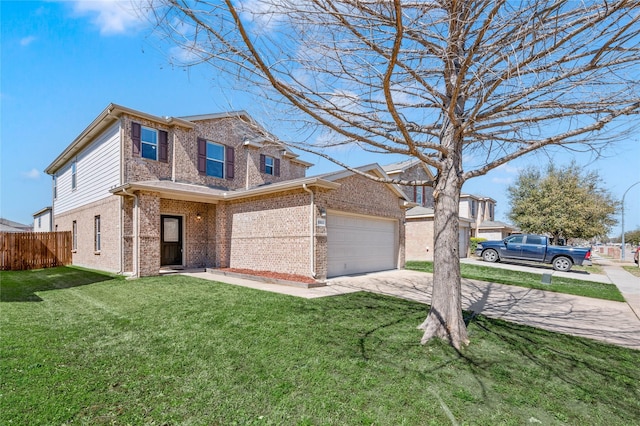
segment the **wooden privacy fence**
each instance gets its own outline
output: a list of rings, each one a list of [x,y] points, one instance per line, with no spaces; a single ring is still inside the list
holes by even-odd
[[[12,233],[0,232],[0,270],[20,270],[37,269],[68,265],[72,263],[71,244],[71,231],[65,232],[40,232]]]

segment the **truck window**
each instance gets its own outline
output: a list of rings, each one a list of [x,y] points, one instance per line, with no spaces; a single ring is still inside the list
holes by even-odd
[[[523,242],[524,236],[520,235],[517,235],[515,236],[508,237],[505,241],[508,243],[513,244],[520,244]]]
[[[526,238],[526,244],[530,244],[541,245],[543,244],[542,237],[533,235],[528,235]]]

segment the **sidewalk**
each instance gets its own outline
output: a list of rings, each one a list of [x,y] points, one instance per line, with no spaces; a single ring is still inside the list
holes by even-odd
[[[476,258],[467,258],[461,259],[461,263],[473,264],[478,265],[540,274],[547,273],[560,277],[611,284],[615,284],[637,317],[640,318],[640,278],[633,275],[623,269],[620,264],[595,254],[592,256],[593,264],[597,264],[603,267],[605,274],[592,274],[582,271],[575,271],[563,272],[555,271],[548,265],[539,265],[528,263],[527,264],[512,262],[488,263]]]
[[[490,317],[570,335],[579,336],[640,350],[640,320],[628,303],[603,300],[519,287],[462,279],[462,298],[463,308]],[[403,298],[429,304],[431,299],[432,275],[414,271],[398,270],[377,273],[354,277],[341,277],[330,280],[330,286],[336,288],[359,289]]]

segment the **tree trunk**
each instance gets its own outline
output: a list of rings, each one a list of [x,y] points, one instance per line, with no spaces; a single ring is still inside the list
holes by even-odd
[[[462,313],[460,264],[459,257],[459,201],[462,182],[456,160],[447,160],[449,166],[438,176],[434,194],[435,205],[434,214],[434,265],[432,299],[431,308],[426,319],[418,328],[425,331],[420,343],[424,344],[434,337],[440,338],[448,342],[458,350],[469,342],[467,332]]]

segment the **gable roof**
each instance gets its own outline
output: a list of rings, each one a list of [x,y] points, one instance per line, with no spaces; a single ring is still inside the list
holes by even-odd
[[[285,145],[259,125],[245,110],[181,117],[157,116],[116,104],[110,103],[45,170],[46,173],[52,175],[91,143],[94,138],[120,119],[121,115],[126,114],[145,119],[155,123],[172,127],[180,127],[190,129],[195,127],[194,122],[214,119],[237,118],[241,119],[255,127],[259,132],[264,134],[265,138],[245,142],[244,144],[262,147],[266,141],[281,146],[284,152],[284,156],[308,168],[314,164],[298,159],[298,155],[287,149]]]
[[[34,229],[31,225],[27,225],[13,221],[4,218],[0,218],[0,232],[30,232]]]
[[[388,174],[384,170],[379,164],[374,163],[354,168],[361,172],[373,175],[380,178],[389,178]],[[349,170],[342,170],[340,171],[326,173],[320,176],[329,181],[334,181],[357,174]],[[410,202],[410,201],[406,194],[400,188],[397,184],[385,183],[393,192],[405,201]]]
[[[460,195],[460,200],[469,198],[472,199],[479,201],[491,201],[495,204],[496,204],[496,200],[490,197],[482,196],[483,195],[466,194],[464,193]]]
[[[44,214],[48,212],[52,212],[52,207],[50,206],[48,206],[41,209],[34,213],[33,214],[34,217]]]
[[[382,168],[388,175],[399,174],[406,172],[409,169],[418,165],[421,165],[428,175],[432,178],[434,177],[433,174],[426,164],[415,158],[413,158],[400,162],[393,163],[388,165],[382,166]]]
[[[130,195],[130,191],[144,190],[156,192],[163,196],[181,200],[211,203],[246,198],[307,187],[319,187],[329,189],[335,189],[341,186],[338,180],[357,174],[347,170],[339,171],[263,185],[247,189],[230,190],[219,188],[213,188],[202,185],[162,180],[131,182],[109,190],[116,195]],[[381,167],[375,163],[357,168],[362,172],[376,174],[380,177],[386,177]],[[404,193],[394,184],[385,184],[400,198],[407,202],[409,201]]]
[[[484,221],[479,225],[479,229],[507,229],[514,230],[518,229],[518,228],[512,225],[499,221]]]
[[[156,116],[112,103],[110,103],[71,143],[44,171],[51,176],[92,142],[94,138],[120,119],[123,114],[128,114],[171,127],[193,128],[194,124],[179,118]]]

